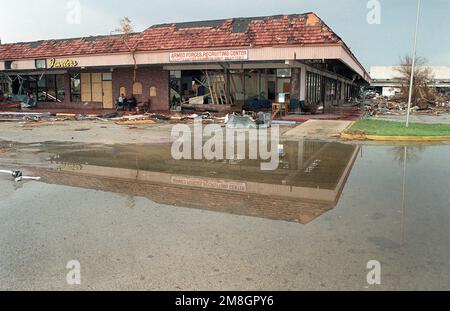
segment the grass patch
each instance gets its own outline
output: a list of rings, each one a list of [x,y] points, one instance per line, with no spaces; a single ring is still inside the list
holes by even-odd
[[[356,122],[346,133],[363,133],[367,135],[388,136],[450,136],[450,124],[433,124],[411,123],[407,129],[404,122],[389,121],[369,119],[364,119]]]

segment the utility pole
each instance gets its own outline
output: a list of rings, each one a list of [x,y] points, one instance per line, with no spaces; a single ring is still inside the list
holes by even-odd
[[[411,106],[413,91],[414,78],[415,68],[416,55],[417,47],[417,41],[419,26],[420,12],[421,4],[421,0],[418,0],[417,14],[416,25],[413,53],[412,58],[412,62],[411,75],[410,84],[409,95],[407,113],[406,127],[409,127],[410,115]]]

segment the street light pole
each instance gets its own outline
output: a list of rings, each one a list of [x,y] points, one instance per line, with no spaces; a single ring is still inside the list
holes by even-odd
[[[415,35],[414,42],[414,46],[412,58],[412,63],[411,74],[410,83],[409,94],[408,103],[407,114],[406,127],[409,127],[410,116],[411,106],[413,91],[414,77],[415,69],[416,55],[417,45],[417,41],[419,25],[420,14],[421,0],[418,0],[417,14],[416,25]]]

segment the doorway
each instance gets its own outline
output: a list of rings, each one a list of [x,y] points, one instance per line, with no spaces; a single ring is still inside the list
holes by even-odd
[[[106,109],[113,109],[113,98],[112,81],[104,81],[102,82],[103,94],[103,108]]]

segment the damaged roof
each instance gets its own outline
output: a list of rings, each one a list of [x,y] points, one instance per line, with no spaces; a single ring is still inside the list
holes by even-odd
[[[128,52],[130,51],[123,41],[122,36],[118,35],[111,35],[109,36],[97,36],[81,38],[50,40],[44,40],[32,42],[24,42],[9,44],[4,44],[0,45],[0,60],[13,60],[29,58],[46,58],[62,56],[73,56],[95,54],[102,54]],[[128,40],[133,44],[135,44],[139,38],[140,34],[131,34]]]
[[[48,40],[0,45],[0,60],[13,60],[29,58],[34,59],[41,58],[99,54],[120,53],[129,52],[130,47],[138,51],[159,51],[187,49],[210,49],[256,47],[317,44],[338,43],[343,41],[313,12],[304,14],[282,15],[262,17],[240,18],[155,25],[139,33],[130,34],[127,44],[124,44],[123,38],[119,35],[102,36],[57,40]]]

